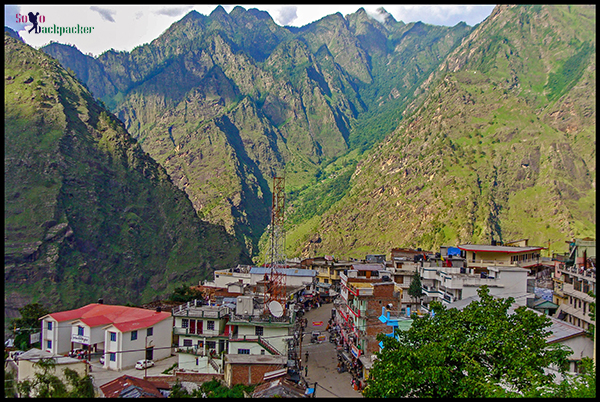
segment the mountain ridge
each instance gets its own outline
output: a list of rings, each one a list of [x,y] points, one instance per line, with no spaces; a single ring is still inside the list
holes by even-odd
[[[595,225],[592,195],[595,188],[595,170],[591,165],[596,153],[573,158],[563,152],[594,150],[595,90],[590,61],[595,52],[593,9],[572,7],[499,5],[485,21],[472,28],[460,23],[450,28],[398,21],[387,15],[383,24],[360,10],[347,16],[331,15],[299,29],[277,26],[266,15],[236,7],[230,14],[215,10],[210,16],[188,14],[151,43],[129,52],[107,52],[96,59],[121,92],[103,97],[151,156],[164,165],[176,184],[188,194],[200,216],[214,223],[222,223],[258,258],[268,223],[271,176],[285,174],[288,193],[289,255],[304,256],[319,252],[345,254],[384,253],[399,244],[433,248],[446,242],[490,241],[524,236],[559,247],[564,238],[591,232]],[[162,88],[163,95],[157,95],[149,83],[179,79],[177,92]],[[271,32],[264,44],[251,48],[255,38],[243,26],[248,21],[257,32]],[[56,46],[43,49],[56,55],[66,65],[78,66],[71,56],[60,56]],[[527,199],[542,204],[547,192],[553,208],[538,208]],[[390,224],[398,207],[404,223]],[[532,138],[543,139],[538,146],[522,149]],[[126,71],[144,61],[144,71]],[[377,169],[395,183],[382,182]],[[410,215],[427,212],[419,222]],[[187,86],[183,77],[200,80]],[[523,231],[509,221],[523,222]],[[574,174],[562,172],[572,165]],[[136,78],[136,87],[127,86]]]
[[[14,316],[16,310],[29,302],[40,301],[51,308],[68,309],[102,298],[108,303],[141,303],[168,296],[181,281],[195,283],[210,276],[215,269],[250,260],[243,247],[220,227],[200,220],[185,193],[175,187],[166,170],[147,155],[125,129],[122,122],[97,103],[81,83],[55,60],[5,34],[5,317]]]

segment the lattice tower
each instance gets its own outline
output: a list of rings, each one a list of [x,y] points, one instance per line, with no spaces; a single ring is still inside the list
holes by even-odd
[[[285,275],[281,270],[285,265],[285,239],[284,222],[285,190],[284,192],[285,182],[284,177],[274,177],[273,182],[273,190],[269,247],[265,264],[267,267],[271,268],[269,278],[270,282],[269,287],[269,295],[265,297],[265,305],[273,300],[279,301],[284,309],[287,297],[285,285],[286,281]]]

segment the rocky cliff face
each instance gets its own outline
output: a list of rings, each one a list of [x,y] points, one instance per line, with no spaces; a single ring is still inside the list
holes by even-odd
[[[224,268],[249,259],[242,246],[221,227],[201,221],[187,196],[173,184],[166,171],[143,151],[117,118],[97,103],[79,81],[49,56],[5,34],[5,304],[20,309],[19,301],[39,301],[51,308],[72,308],[103,298],[108,303],[142,303],[168,294],[181,283],[193,283],[210,276],[213,268]]]

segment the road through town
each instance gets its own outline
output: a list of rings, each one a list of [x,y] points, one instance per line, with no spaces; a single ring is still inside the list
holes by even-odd
[[[307,322],[303,338],[301,355],[303,367],[305,363],[308,364],[307,376],[304,376],[305,371],[302,369],[302,374],[306,380],[309,387],[313,387],[317,382],[315,396],[319,398],[333,397],[345,398],[354,397],[363,398],[362,394],[358,391],[354,390],[351,384],[352,377],[349,372],[338,373],[337,369],[338,359],[335,345],[329,341],[329,334],[326,330],[328,320],[331,318],[332,303],[327,303],[318,308],[312,309],[304,314],[302,318],[306,318]],[[321,343],[310,343],[312,331],[321,331],[328,339]],[[320,322],[324,323],[320,326],[316,326],[312,324]],[[309,355],[306,363],[305,354],[307,350]]]

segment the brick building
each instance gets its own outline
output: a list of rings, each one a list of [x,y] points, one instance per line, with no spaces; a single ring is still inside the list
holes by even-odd
[[[265,374],[280,369],[285,368],[287,364],[287,356],[279,355],[263,355],[229,354],[225,356],[225,374],[224,379],[228,387],[238,384],[248,385],[262,383]]]

